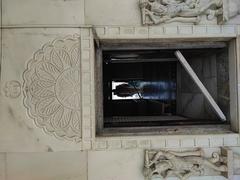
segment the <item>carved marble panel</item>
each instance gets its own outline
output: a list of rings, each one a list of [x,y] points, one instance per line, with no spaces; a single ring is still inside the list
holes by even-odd
[[[80,66],[81,62],[79,36],[71,36],[54,40],[52,43],[48,43],[35,53],[32,59],[28,62],[27,69],[23,74],[24,80],[24,92],[25,98],[24,103],[28,111],[30,117],[34,118],[36,125],[42,128],[47,132],[52,133],[58,137],[73,139],[77,142],[81,140],[81,129],[82,125],[81,114],[81,70]]]
[[[216,19],[218,24],[222,24],[239,14],[240,8],[239,1],[235,0],[210,0],[206,1],[194,0],[164,0],[160,1],[156,0],[139,0],[139,6],[141,11],[142,19],[142,25],[152,25],[168,23],[176,22],[183,23],[188,23],[199,24],[201,21],[204,15],[207,19],[206,23],[209,24]]]
[[[233,155],[232,151],[228,148],[222,148],[221,153],[217,152],[213,152],[211,157],[205,157],[202,149],[198,149],[191,151],[181,151],[161,150],[157,151],[153,150],[145,150],[145,163],[143,173],[147,180],[151,180],[154,177],[159,177],[163,179],[173,176],[179,178],[180,180],[184,180],[188,179],[192,176],[199,176],[204,175],[205,169],[211,169],[215,171],[219,172],[224,176],[231,179],[233,175]]]
[[[26,152],[77,151],[91,148],[93,116],[92,118],[93,97],[91,97],[93,80],[92,70],[93,44],[92,34],[90,28],[64,28],[60,29],[54,28],[28,28],[24,29],[3,29],[3,56],[1,64],[1,68],[0,119],[0,152]],[[45,129],[45,134],[42,129]]]
[[[6,82],[4,88],[4,92],[6,97],[12,98],[16,98],[20,96],[21,92],[21,86],[20,82],[13,80]]]
[[[142,173],[144,165],[144,151],[139,149],[131,150],[118,150],[113,150],[90,151],[88,154],[88,180],[121,180],[125,179],[136,180],[146,180]],[[195,176],[188,179],[191,180],[225,180],[228,178],[223,177],[220,173],[213,170],[209,171],[206,170],[203,176]],[[204,151],[205,154],[204,157],[211,158],[212,153],[215,152],[221,153],[218,148],[205,148]],[[238,158],[235,163],[234,168],[235,169],[234,174],[237,174],[238,167],[240,167],[240,159]],[[178,180],[178,178],[174,177],[168,177],[163,180]],[[239,153],[239,148],[235,148],[234,153]],[[234,180],[238,180],[239,176],[235,176]],[[153,180],[162,180],[159,178],[153,178]],[[180,150],[191,150],[193,149],[186,149]],[[115,140],[114,144],[117,144]],[[111,144],[113,145],[113,140]]]

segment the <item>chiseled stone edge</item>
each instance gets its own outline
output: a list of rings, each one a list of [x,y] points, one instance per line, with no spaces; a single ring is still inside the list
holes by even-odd
[[[94,50],[94,42],[92,29],[91,27],[87,27],[85,28],[81,28],[81,52],[82,74],[81,73],[82,80],[82,140],[83,150],[87,150],[92,149],[92,142],[94,141],[95,135],[95,98],[94,93],[95,95],[94,82],[94,61],[95,57]]]
[[[141,39],[164,38],[199,38],[216,37],[227,38],[236,37],[240,32],[240,25],[174,25],[165,25],[163,26],[95,26],[93,27],[99,39]],[[157,136],[143,137],[139,136],[119,137],[109,137],[101,138],[96,137],[93,143],[93,149],[96,150],[119,149],[152,148],[177,148],[200,147],[209,147],[232,146],[236,146],[240,145],[239,138],[239,134],[235,133],[229,134],[223,134],[217,135],[197,135],[163,136],[161,135]]]
[[[94,26],[94,27],[99,38],[106,39],[122,39],[126,38],[131,39],[141,39],[162,38],[185,38],[190,37],[188,38],[209,37],[231,37],[236,36],[237,33],[240,32],[240,27],[236,25],[165,25],[161,26]]]
[[[117,137],[96,137],[95,141],[93,143],[93,149],[96,150],[103,150],[126,149],[142,149],[151,148],[155,149],[164,148],[168,148],[172,149],[179,148],[191,148],[198,147],[211,148],[227,146],[239,146],[240,144],[239,139],[239,135],[235,133],[231,134],[213,135],[183,135],[175,136],[177,135],[167,136],[139,136]]]

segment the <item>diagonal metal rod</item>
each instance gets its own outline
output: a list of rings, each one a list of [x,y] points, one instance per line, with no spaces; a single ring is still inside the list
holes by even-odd
[[[199,88],[214,110],[220,118],[222,121],[226,121],[226,118],[222,111],[212,97],[208,91],[202,83],[187,61],[180,51],[178,49],[176,52],[175,50],[175,55],[183,66],[188,73]]]

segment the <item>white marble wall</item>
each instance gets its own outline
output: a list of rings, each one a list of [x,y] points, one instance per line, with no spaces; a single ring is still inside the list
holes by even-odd
[[[74,142],[64,140],[60,140],[43,132],[41,128],[36,127],[32,119],[28,117],[25,106],[23,108],[23,94],[14,99],[5,96],[4,87],[6,82],[15,80],[22,84],[23,82],[22,74],[26,67],[27,63],[32,57],[34,52],[41,48],[43,44],[50,42],[58,37],[62,37],[80,32],[79,26],[88,24],[97,26],[97,32],[99,37],[108,38],[140,38],[138,37],[152,38],[168,36],[176,36],[180,37],[188,35],[192,37],[199,33],[203,36],[213,35],[216,36],[223,36],[225,32],[230,38],[236,31],[235,27],[231,26],[223,27],[214,26],[207,27],[203,25],[195,27],[189,26],[168,26],[159,28],[153,27],[141,27],[141,22],[140,13],[138,7],[138,0],[54,0],[0,0],[2,7],[0,8],[1,12],[0,47],[1,60],[0,107],[0,180],[121,180],[125,179],[138,180],[143,180],[142,172],[143,160],[143,149],[149,147],[148,140],[131,141],[127,139],[105,140],[100,144],[97,138],[96,144],[87,142],[90,148],[92,144],[94,150],[88,152],[82,151],[82,146]],[[155,138],[152,147],[157,148],[175,147],[176,149],[181,148],[176,143],[187,147],[198,146],[205,146],[207,152],[209,147],[215,147],[223,145],[239,145],[239,139],[236,134],[230,135],[230,139],[223,137],[200,137],[195,141],[192,139],[167,139]],[[90,140],[94,140],[94,128],[90,125],[84,124],[88,130],[85,135]],[[218,176],[214,177],[195,177],[190,180],[223,180],[224,178]],[[233,148],[235,152],[240,152],[240,147]],[[240,170],[236,169],[236,173],[240,175]],[[238,23],[236,19],[231,22]],[[240,167],[240,162],[235,166]],[[131,28],[136,25],[138,28]],[[240,178],[236,176],[236,180]]]
[[[109,25],[130,26],[136,26],[141,25],[141,16],[139,8],[139,3],[138,5],[139,0],[103,0],[99,1],[93,0],[86,0],[85,3],[85,23],[87,24],[100,25]],[[204,16],[199,24],[216,24],[216,18],[212,21],[208,21]],[[229,24],[239,24],[240,22],[240,16],[239,16],[226,23]],[[208,4],[206,3],[210,0],[201,0],[199,4]],[[178,23],[169,23],[172,24],[180,24]]]
[[[0,153],[0,179],[3,180],[57,180],[55,179],[62,180],[87,180],[87,152],[74,152],[70,153],[62,152],[56,153]]]
[[[1,108],[0,106],[1,114],[0,139],[0,152],[39,152],[46,151],[79,150],[81,149],[81,145],[73,142],[56,139],[55,137],[44,133],[41,128],[37,128],[33,120],[28,115],[26,109],[23,105],[23,93],[21,92],[19,97],[15,98],[6,97],[4,90],[5,83],[13,80],[17,81],[21,84],[23,84],[23,80],[22,76],[28,62],[32,57],[34,52],[41,48],[46,42],[50,42],[59,36],[63,37],[80,32],[79,28],[63,28],[59,29],[53,28],[48,29],[40,28],[26,28],[12,29],[3,29],[2,47],[2,60],[1,83],[3,87],[1,92]]]
[[[120,151],[114,150],[116,151],[104,151],[74,152],[40,153],[0,153],[0,179],[3,180],[120,180],[124,179],[139,180],[145,180],[142,175],[143,157],[143,151],[139,150],[132,150]],[[223,177],[216,174],[212,176],[193,177],[188,180],[227,180]],[[233,180],[238,180],[240,176],[235,176]],[[168,178],[168,180],[178,180],[175,178]],[[210,149],[209,153],[215,149]],[[160,180],[157,177],[156,180]]]
[[[42,1],[36,0],[2,0],[2,8],[3,10],[2,17],[3,15],[2,22],[4,26],[27,26],[38,25],[39,27],[44,26],[49,26],[56,25],[54,26],[71,25],[79,25],[84,24],[85,19],[84,18],[84,0],[40,0]]]
[[[104,0],[99,1],[93,0],[86,0],[85,3],[85,20],[86,24],[101,25],[140,25],[141,23],[141,15],[139,10],[138,1],[138,0]]]
[[[123,151],[115,150],[113,151],[92,151],[88,152],[88,180],[120,180],[124,179],[139,180],[144,180],[144,177],[142,175],[142,169],[144,161],[143,160],[144,153],[140,150],[129,150]],[[227,179],[216,174],[214,176],[210,176],[194,177],[188,179],[190,180],[225,180]],[[210,156],[211,152],[218,149],[208,149],[206,152],[206,156]],[[167,180],[177,180],[177,178],[167,178]],[[235,176],[233,180],[238,180],[239,176]],[[157,178],[153,180],[161,180]],[[236,172],[239,169],[235,169]],[[102,163],[95,163],[100,162]]]

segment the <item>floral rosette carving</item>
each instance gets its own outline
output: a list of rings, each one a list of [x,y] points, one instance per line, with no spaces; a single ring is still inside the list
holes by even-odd
[[[50,43],[46,44],[34,54],[33,58],[28,62],[27,67],[23,75],[24,79],[24,103],[28,110],[29,116],[33,118],[37,126],[44,128],[45,132],[53,134],[57,137],[75,141],[78,142],[81,140],[81,89],[80,66],[80,41],[79,36],[76,35],[62,39],[57,39]]]

